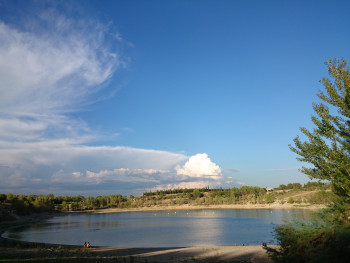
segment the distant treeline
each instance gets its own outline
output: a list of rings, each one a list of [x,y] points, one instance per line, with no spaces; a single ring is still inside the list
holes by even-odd
[[[330,184],[328,184],[321,182],[307,182],[306,184],[302,185],[299,183],[290,183],[286,185],[282,184],[277,188],[274,189],[278,190],[277,189],[281,190],[296,189],[313,190],[317,189],[321,189],[325,190],[330,188]]]
[[[14,215],[25,215],[33,213],[61,211],[81,211],[108,208],[136,208],[141,207],[164,206],[182,205],[186,204],[191,205],[209,205],[232,204],[269,204],[277,202],[320,204],[326,204],[332,202],[332,193],[328,190],[330,186],[320,182],[308,182],[307,184],[293,183],[286,185],[281,185],[277,188],[273,189],[269,189],[253,186],[234,187],[230,189],[210,189],[209,187],[197,189],[175,189],[151,192],[146,192],[141,197],[128,196],[119,194],[106,196],[88,197],[80,196],[54,196],[53,194],[45,195],[15,195],[11,193],[7,194],[0,194],[0,219],[5,219]],[[293,194],[299,191],[309,191],[319,189],[316,193],[312,192],[297,198],[292,198]]]
[[[104,208],[109,208],[128,205],[130,201],[135,197],[131,196],[129,197],[120,195],[121,194],[106,196],[100,196],[94,197],[90,196],[86,197],[80,195],[76,196],[54,196],[53,194],[45,195],[15,195],[10,193],[8,194],[0,194],[0,203],[1,207],[0,213],[6,213],[6,211],[15,211],[16,214],[23,215],[42,212],[65,211],[77,211]]]

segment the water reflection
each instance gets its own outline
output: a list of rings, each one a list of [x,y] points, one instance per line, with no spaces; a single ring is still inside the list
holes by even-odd
[[[290,220],[294,217],[308,217],[313,213],[306,210],[288,210],[251,209],[213,210],[170,211],[152,212],[136,212],[109,214],[85,214],[54,217],[48,221],[25,228],[18,228],[6,233],[6,237],[28,241],[80,245],[85,241],[90,241],[93,245],[98,246],[143,247],[170,247],[191,246],[248,244],[253,245],[261,244],[261,242],[273,242],[272,230],[275,224],[281,224],[285,220]]]

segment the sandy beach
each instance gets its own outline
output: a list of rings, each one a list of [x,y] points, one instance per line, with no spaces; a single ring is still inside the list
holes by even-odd
[[[131,248],[103,247],[91,248],[87,249],[73,246],[56,246],[44,244],[40,247],[18,248],[19,247],[8,248],[0,246],[0,261],[5,263],[7,259],[13,262],[13,259],[24,260],[34,260],[40,258],[42,262],[77,262],[81,261],[88,262],[133,262],[148,263],[153,262],[164,263],[168,262],[172,263],[179,262],[201,262],[205,263],[214,262],[241,262],[268,263],[272,262],[265,251],[262,246],[217,246],[195,247],[173,248]]]
[[[133,257],[141,262],[195,262],[222,262],[243,261],[247,261],[260,263],[267,262],[272,262],[268,257],[266,252],[262,246],[210,246],[206,247],[198,247],[176,248],[147,249],[133,248],[110,248],[106,247],[98,248],[93,248],[90,252],[103,256],[115,256],[117,255],[125,257]]]

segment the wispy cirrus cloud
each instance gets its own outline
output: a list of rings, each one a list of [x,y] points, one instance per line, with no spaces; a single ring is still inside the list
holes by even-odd
[[[25,23],[9,23],[0,19],[0,154],[1,158],[0,163],[0,191],[33,192],[50,185],[52,192],[58,192],[70,184],[73,193],[82,185],[90,185],[109,181],[134,183],[147,180],[152,181],[151,174],[163,173],[162,171],[184,160],[185,156],[161,151],[140,149],[129,147],[97,146],[87,146],[91,141],[95,141],[102,135],[92,130],[84,120],[73,118],[70,113],[81,110],[87,105],[107,96],[111,88],[109,84],[113,75],[127,65],[118,46],[124,41],[119,32],[113,32],[110,25],[89,18],[58,11],[57,4],[48,2],[43,9],[41,3],[30,3],[32,13],[28,12],[25,18],[20,17]]]
[[[95,101],[97,92],[105,88],[114,73],[126,65],[121,53],[116,51],[116,40],[110,37],[111,29],[99,21],[85,18],[74,18],[58,11],[55,3],[46,3],[46,8],[39,8],[33,2],[30,6],[33,13],[28,12],[25,18],[21,18],[26,23],[8,23],[0,20],[0,127],[0,139],[22,140],[21,141],[56,137],[80,137],[83,133],[87,134],[91,132],[86,124],[81,120],[73,119],[67,114],[82,109],[82,107]]]
[[[98,91],[102,86],[121,65],[122,63],[117,54],[105,50],[100,32],[94,32],[97,28],[90,30],[89,34],[84,33],[84,29],[79,29],[80,33],[70,28],[65,31],[57,33],[57,29],[53,28],[54,33],[50,37],[34,32],[24,32],[0,22],[0,57],[1,55],[0,66],[1,109],[2,113],[21,115],[39,115],[58,114],[75,110],[86,102],[87,97]]]
[[[0,18],[0,183],[0,192],[72,194],[92,194],[129,193],[136,189],[143,190],[155,188],[188,188],[220,185],[231,178],[225,179],[219,166],[211,161],[207,154],[198,154],[191,157],[181,154],[164,151],[107,145],[101,146],[96,143],[103,135],[92,129],[87,122],[70,114],[82,111],[88,105],[114,94],[115,89],[110,84],[113,78],[119,71],[128,66],[124,55],[117,46],[124,42],[129,47],[134,46],[112,29],[109,24],[74,14],[58,11],[57,3],[45,2],[45,9],[37,2],[30,2],[32,12],[22,12],[27,17],[21,18],[25,23],[11,23]],[[91,146],[91,142],[95,142],[95,146]]]

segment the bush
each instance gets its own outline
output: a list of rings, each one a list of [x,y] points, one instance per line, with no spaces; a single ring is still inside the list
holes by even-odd
[[[266,203],[269,204],[274,203],[275,199],[274,195],[270,193],[268,194],[267,194],[264,196],[265,198]]]
[[[277,226],[275,229],[275,236],[279,244],[279,248],[272,248],[264,246],[272,259],[278,263],[299,262],[303,263],[320,262],[335,262],[339,263],[344,262],[348,262],[350,257],[350,204],[349,199],[338,198],[337,202],[328,206],[328,208],[320,210],[314,217],[308,220],[291,222],[284,225]]]
[[[2,203],[6,201],[7,197],[5,194],[0,194],[0,203]]]
[[[275,229],[275,235],[280,246],[279,248],[264,247],[267,251],[271,259],[278,263],[282,263],[297,262],[302,263],[321,262],[335,262],[339,263],[348,261],[350,257],[350,228],[349,224],[345,224],[333,226],[321,223],[318,220],[306,223],[290,223],[285,225],[277,226]]]
[[[196,199],[204,196],[202,192],[198,189],[194,189],[192,193],[194,199]]]
[[[287,201],[287,203],[293,204],[295,201],[293,197],[289,197]]]
[[[307,198],[308,202],[312,204],[328,204],[332,203],[334,198],[334,194],[331,192],[327,192],[323,190],[320,191],[315,193]]]

